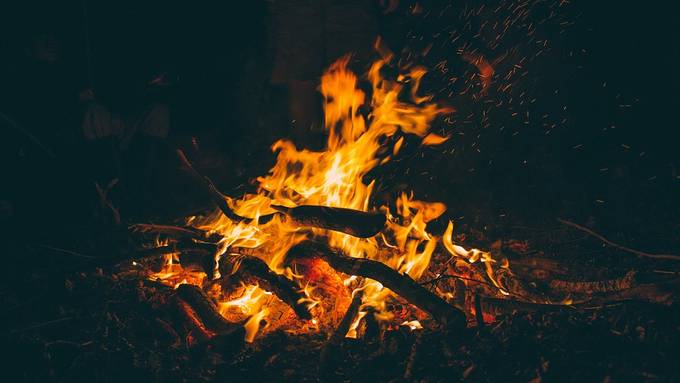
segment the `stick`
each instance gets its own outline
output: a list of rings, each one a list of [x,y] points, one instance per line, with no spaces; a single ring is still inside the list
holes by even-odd
[[[222,238],[217,234],[208,234],[208,232],[192,227],[184,227],[168,225],[144,224],[133,224],[128,227],[132,232],[149,233],[155,233],[168,235],[174,238],[192,239],[201,241],[218,242]]]
[[[255,279],[262,288],[273,293],[285,303],[291,307],[299,318],[307,320],[312,318],[311,312],[304,302],[305,295],[294,281],[272,271],[264,261],[254,256],[231,253],[220,260],[220,272],[223,276],[236,275],[242,280],[249,278]]]
[[[239,328],[243,328],[241,324],[232,323],[226,320],[219,312],[216,306],[211,299],[207,296],[205,292],[195,285],[187,284],[182,284],[177,287],[176,292],[177,296],[194,310],[197,316],[209,331],[214,334],[227,334],[231,333]]]
[[[274,216],[284,213],[298,224],[326,229],[339,231],[362,238],[371,237],[377,234],[383,227],[386,221],[386,215],[379,213],[370,213],[349,209],[310,205],[291,208],[275,205],[271,206],[279,212],[259,217],[258,222],[262,224],[269,222]],[[228,218],[235,222],[252,223],[254,219],[241,216],[235,213],[228,204],[225,197],[208,177],[203,176],[195,169],[182,151],[178,149],[177,155],[184,168],[193,179]]]
[[[680,256],[676,255],[668,254],[653,254],[629,248],[619,244],[613,242],[601,235],[585,227],[570,221],[559,218],[557,220],[561,223],[587,233],[603,242],[608,245],[617,249],[634,254],[640,257],[644,257],[656,259],[680,260]]]
[[[181,322],[181,324],[191,335],[198,343],[205,343],[216,335],[207,329],[205,325],[203,324],[195,310],[185,301],[177,297],[172,301],[175,304],[176,312]]]
[[[336,270],[349,275],[357,275],[376,280],[395,293],[429,314],[446,328],[466,328],[466,318],[464,313],[441,298],[420,285],[409,276],[401,274],[380,262],[368,259],[347,257],[338,253],[326,245],[308,241],[291,248],[288,254],[297,257],[317,257],[325,261]]]
[[[228,218],[236,222],[243,222],[248,223],[253,222],[251,218],[242,217],[234,212],[228,205],[224,195],[218,190],[210,179],[197,172],[185,155],[182,150],[177,149],[176,153],[184,169],[201,188]]]
[[[181,241],[179,242],[153,248],[143,249],[137,251],[134,258],[138,259],[141,258],[151,257],[159,255],[174,253],[195,253],[207,255],[214,255],[218,248],[217,244],[207,243],[202,243]]]
[[[374,236],[383,229],[386,221],[386,214],[367,212],[357,210],[342,208],[311,205],[305,205],[292,208],[276,205],[270,206],[280,212],[284,213],[295,222],[303,226],[309,226],[346,233],[361,238],[366,238]]]
[[[334,361],[337,354],[336,352],[358,313],[361,305],[363,294],[363,290],[361,290],[356,293],[340,323],[334,332],[325,343],[320,355],[319,366],[319,371],[321,376],[325,376],[329,373],[328,368],[334,364]]]
[[[585,294],[602,293],[609,293],[629,289],[634,286],[636,277],[636,271],[629,271],[626,275],[620,278],[607,280],[595,281],[576,281],[554,280],[550,281],[550,289],[573,293]]]

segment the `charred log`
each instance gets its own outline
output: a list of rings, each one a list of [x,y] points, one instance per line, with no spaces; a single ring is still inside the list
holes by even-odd
[[[251,280],[264,289],[273,293],[293,309],[299,318],[307,320],[313,318],[304,300],[305,296],[296,283],[282,275],[278,274],[271,270],[267,264],[259,258],[253,256],[237,254],[239,255],[230,254],[232,255],[222,258],[220,262],[220,273],[224,276],[228,276],[232,275],[243,281]]]
[[[554,280],[550,281],[550,288],[554,290],[566,292],[582,294],[607,293],[630,289],[636,282],[636,271],[629,271],[626,275],[621,278],[609,280],[597,281],[576,281]]]
[[[298,224],[302,226],[308,226],[341,232],[362,238],[366,238],[374,236],[382,230],[386,221],[386,216],[381,213],[375,213],[343,208],[309,205],[307,205],[290,208],[284,206],[272,205],[271,207],[284,214]]]
[[[197,343],[204,343],[216,335],[207,329],[205,325],[203,324],[195,310],[185,301],[177,297],[173,301],[179,324],[180,323],[194,340]]]
[[[321,352],[319,364],[319,371],[321,376],[326,376],[329,372],[330,366],[334,365],[334,361],[336,358],[337,351],[341,343],[348,331],[359,311],[363,295],[363,291],[359,291],[352,300],[340,323],[336,329],[326,342]]]
[[[378,281],[398,295],[429,314],[440,323],[449,329],[456,328],[464,328],[466,324],[466,318],[464,313],[441,298],[420,285],[409,276],[401,274],[380,262],[367,259],[347,257],[337,252],[324,244],[308,241],[296,246],[289,251],[289,256],[296,257],[317,257],[322,259],[335,269],[349,275],[357,275]]]
[[[216,306],[210,297],[202,290],[196,286],[188,284],[180,284],[176,290],[177,296],[188,305],[195,312],[197,317],[209,332],[215,335],[220,334],[229,334],[244,327],[240,324],[232,323],[226,320],[219,312]]]
[[[289,208],[283,206],[271,205],[279,212],[259,217],[259,223],[266,223],[278,214],[284,214],[300,225],[338,231],[363,238],[374,236],[383,228],[386,220],[385,215],[380,213],[369,213],[356,210],[312,205]],[[253,219],[237,215],[228,204],[225,196],[220,192],[209,178],[201,175],[192,165],[181,150],[177,150],[177,154],[184,168],[194,181],[210,198],[229,219],[236,222],[252,223]]]
[[[190,239],[200,241],[205,241],[214,243],[218,242],[221,238],[219,235],[209,234],[205,231],[192,227],[184,227],[168,225],[144,224],[134,224],[128,227],[132,232],[164,234],[170,236],[175,239]]]

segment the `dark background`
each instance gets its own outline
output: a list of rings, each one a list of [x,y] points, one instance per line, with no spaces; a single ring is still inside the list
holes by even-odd
[[[432,70],[424,85],[440,101],[459,109],[448,121],[437,121],[434,129],[453,136],[443,146],[421,149],[416,139],[408,140],[402,158],[375,172],[384,185],[376,194],[376,199],[391,199],[397,190],[414,190],[420,198],[446,201],[450,219],[498,234],[514,226],[554,225],[556,216],[587,224],[627,244],[659,252],[671,252],[679,246],[680,186],[677,123],[680,51],[674,15],[667,2],[560,1],[500,2],[475,2],[399,2],[397,9],[386,14],[382,2],[334,1],[317,16],[330,18],[339,9],[362,3],[375,24],[363,32],[369,45],[378,33],[401,57],[410,57],[432,69],[445,60],[447,72]],[[51,242],[74,248],[84,241],[82,228],[109,227],[106,217],[95,214],[100,201],[92,184],[120,178],[110,196],[124,223],[179,217],[202,205],[177,175],[172,149],[181,147],[230,194],[254,188],[248,181],[265,171],[274,159],[267,147],[279,137],[307,137],[305,144],[313,147],[323,140],[323,133],[291,122],[292,82],[272,80],[283,35],[314,18],[302,18],[289,25],[278,23],[280,12],[315,3],[290,1],[198,2],[175,4],[163,1],[55,2],[27,1],[1,5],[0,104],[2,135],[2,226],[18,242]],[[89,142],[82,137],[83,105],[78,94],[92,88],[97,100],[119,113],[134,113],[155,97],[170,105],[170,136],[155,143],[135,138],[129,150],[119,153],[111,141]],[[461,48],[479,53],[492,60],[508,53],[496,66],[495,86],[482,95],[473,66],[461,59]],[[301,53],[327,64],[337,56],[329,52],[345,43],[336,36],[327,35],[320,48]],[[163,72],[173,85],[151,94],[146,83]],[[498,22],[502,31],[505,20],[515,20],[498,40],[489,26]],[[367,67],[363,45],[353,63],[358,71]],[[321,67],[307,73],[309,82],[321,75]],[[431,43],[429,54],[416,56]],[[525,7],[532,10],[520,18]]]

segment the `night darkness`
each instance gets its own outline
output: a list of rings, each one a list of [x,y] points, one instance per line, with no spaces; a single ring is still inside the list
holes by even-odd
[[[680,110],[680,47],[675,14],[667,2],[521,0],[521,1],[268,0],[270,1],[208,2],[129,1],[4,1],[0,6],[0,127],[2,186],[0,189],[1,261],[6,272],[0,283],[0,342],[12,356],[9,381],[671,381],[680,379],[674,360],[680,313],[673,303],[678,291],[678,260],[655,259],[605,245],[593,235],[646,254],[680,254],[680,155],[677,113]],[[430,232],[441,235],[450,219],[465,247],[493,248],[518,265],[518,271],[541,280],[529,283],[535,288],[551,285],[539,271],[577,281],[614,280],[633,271],[640,286],[656,289],[642,299],[617,292],[616,299],[598,301],[599,310],[520,310],[499,314],[486,326],[471,326],[450,344],[428,346],[441,329],[426,328],[418,336],[379,329],[373,339],[368,329],[363,340],[343,341],[335,372],[316,373],[315,358],[327,335],[272,332],[267,341],[235,351],[232,346],[165,347],[164,330],[143,331],[146,326],[170,327],[175,336],[185,339],[180,325],[165,317],[167,293],[121,276],[121,265],[142,245],[140,237],[130,233],[127,226],[137,223],[177,224],[185,217],[214,208],[179,165],[174,151],[181,149],[226,195],[240,196],[257,190],[255,178],[268,172],[277,159],[270,146],[282,137],[310,150],[322,150],[328,133],[320,127],[324,117],[318,83],[326,67],[347,53],[353,53],[348,67],[364,74],[379,54],[373,48],[377,36],[394,54],[399,65],[384,69],[384,76],[395,78],[400,64],[422,64],[428,71],[419,91],[456,110],[433,120],[432,133],[451,137],[440,146],[421,146],[421,137],[405,135],[400,155],[368,173],[367,180],[376,180],[371,204],[392,206],[399,192],[413,192],[421,201],[442,201],[448,207],[442,218],[429,223]],[[537,255],[560,267],[519,268]],[[483,62],[494,68],[488,84],[482,74]],[[578,223],[591,234],[557,220]]]

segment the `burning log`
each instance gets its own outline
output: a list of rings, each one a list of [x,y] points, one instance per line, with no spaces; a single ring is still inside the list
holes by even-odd
[[[289,251],[289,255],[296,257],[320,257],[336,270],[349,275],[357,275],[375,280],[379,282],[409,302],[429,314],[446,328],[466,328],[466,317],[464,313],[441,298],[420,285],[406,274],[401,274],[380,262],[368,259],[347,257],[338,253],[326,245],[309,241],[297,245]]]
[[[258,258],[253,256],[238,254],[239,255],[230,254],[230,257],[223,257],[220,262],[220,271],[222,275],[237,275],[241,281],[246,281],[252,279],[262,288],[273,293],[293,309],[299,318],[307,320],[313,318],[307,306],[304,302],[305,296],[296,283],[282,275],[278,274],[271,270],[265,262]]]
[[[229,322],[220,314],[217,307],[211,299],[204,291],[195,285],[187,284],[182,284],[177,287],[176,292],[177,296],[188,305],[195,312],[197,317],[209,332],[213,334],[230,334],[239,329],[243,329],[242,325]]]
[[[187,337],[190,343],[192,343],[190,339],[193,339],[193,343],[204,343],[210,340],[215,335],[207,329],[198,316],[197,312],[186,302],[176,296],[174,302],[177,314],[181,323],[188,332],[191,338]]]
[[[358,313],[361,305],[363,295],[363,291],[358,291],[352,300],[340,323],[334,332],[325,343],[320,355],[319,370],[321,376],[325,376],[329,373],[328,369],[336,358],[336,352]]]
[[[187,284],[182,284],[176,289],[175,302],[177,311],[185,328],[189,331],[187,338],[188,345],[211,345],[216,351],[226,353],[239,348],[243,345],[245,330],[242,323],[231,323],[227,321],[220,315],[211,299],[198,287]]]
[[[271,207],[284,214],[295,222],[302,226],[308,226],[341,232],[362,238],[372,237],[382,230],[386,221],[386,216],[381,213],[376,213],[366,212],[350,209],[334,207],[307,205],[290,208],[284,206],[272,205]]]
[[[380,213],[372,213],[349,209],[310,205],[291,208],[275,205],[271,206],[279,212],[259,217],[259,223],[269,222],[276,214],[284,214],[300,225],[338,231],[363,238],[371,237],[375,235],[385,226],[386,216]],[[178,149],[177,155],[186,171],[228,218],[236,222],[252,223],[253,219],[241,216],[235,213],[228,204],[224,195],[220,192],[209,178],[201,175],[192,165],[182,151]]]

